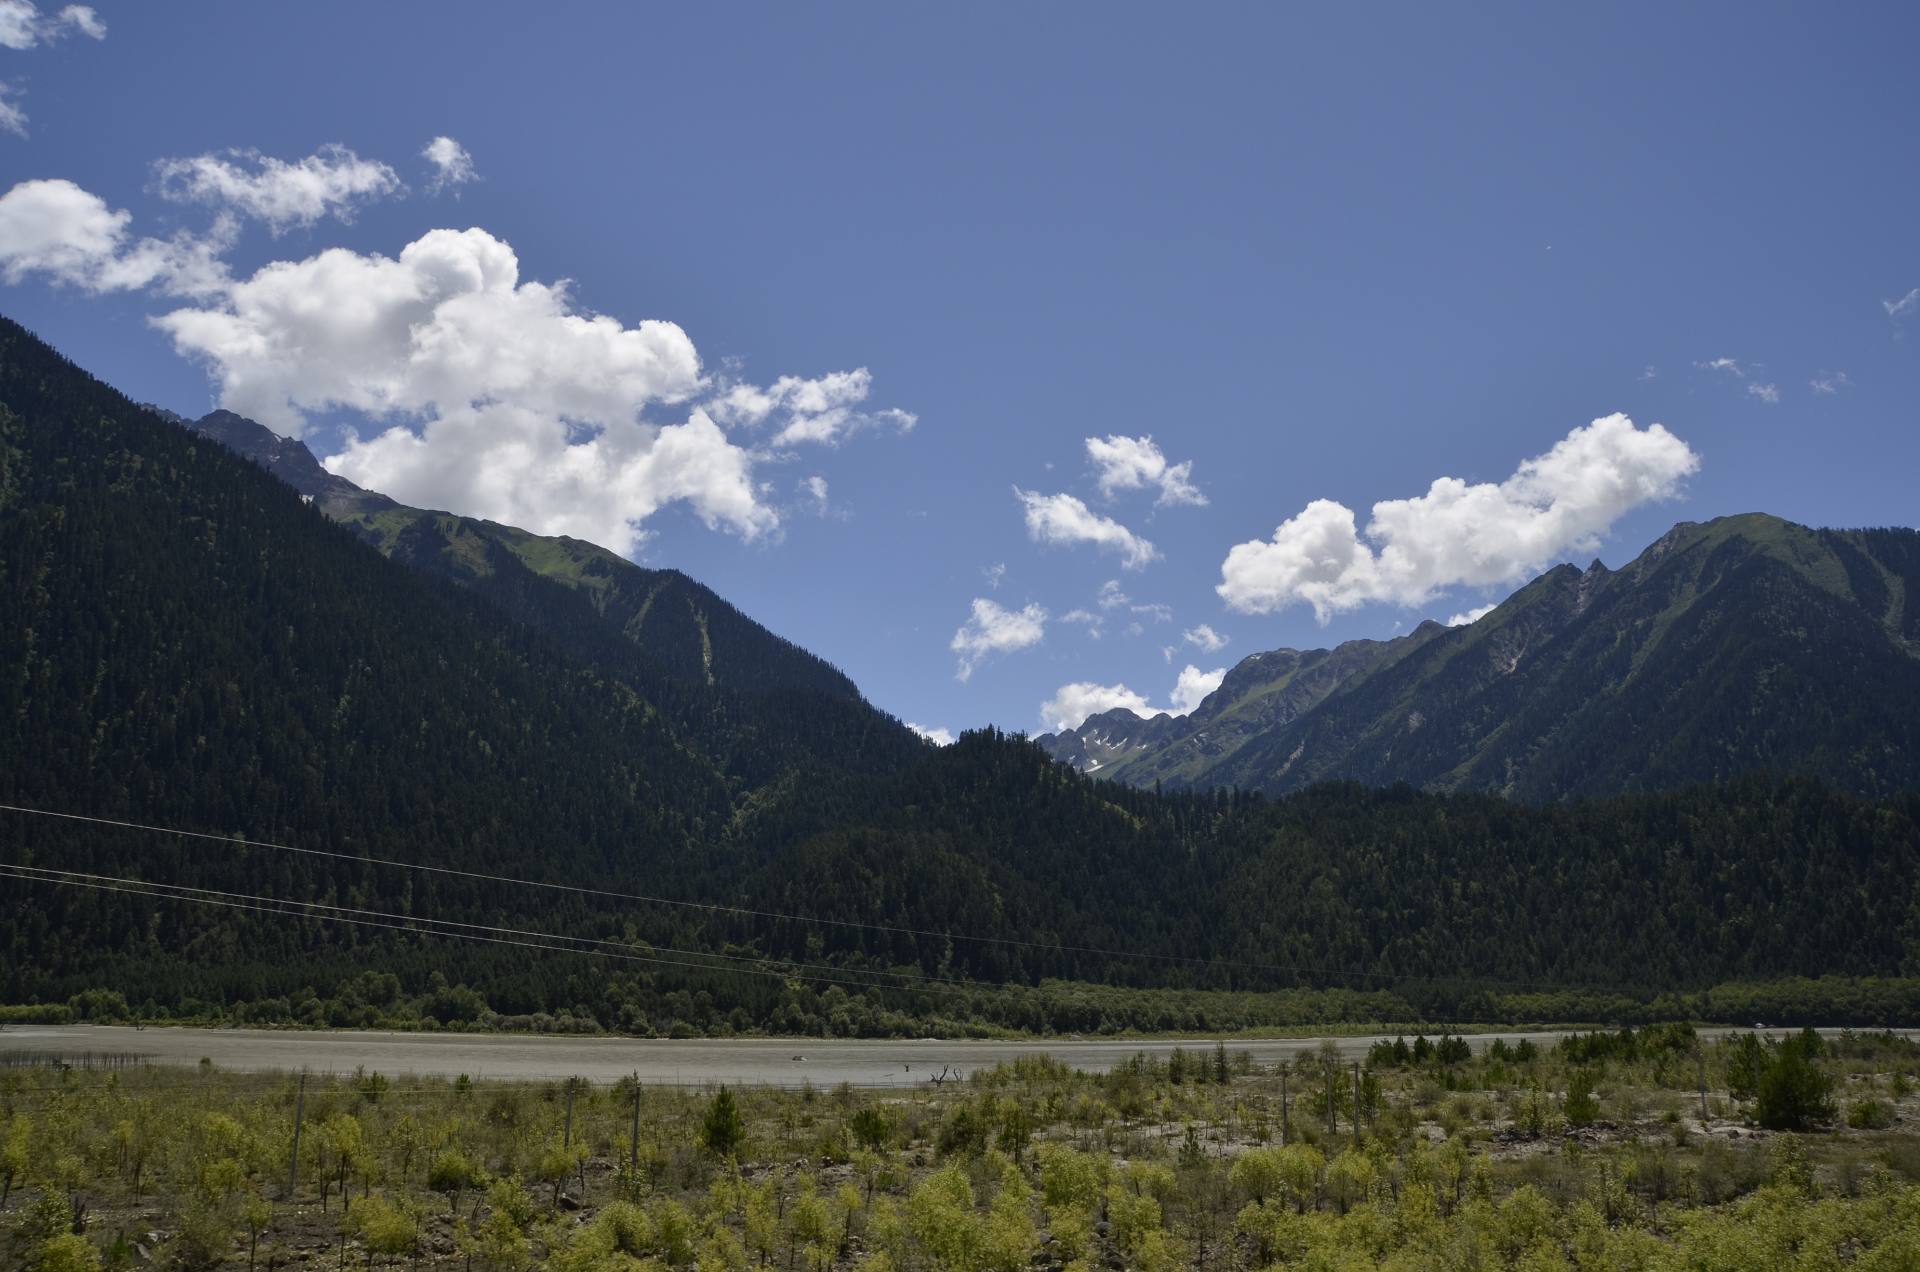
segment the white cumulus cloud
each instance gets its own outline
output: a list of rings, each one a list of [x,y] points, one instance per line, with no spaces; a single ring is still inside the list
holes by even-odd
[[[145,289],[194,302],[150,319],[182,354],[205,365],[223,405],[288,436],[302,436],[315,413],[351,410],[379,425],[324,461],[330,470],[406,502],[507,522],[539,533],[574,535],[629,555],[645,540],[642,524],[668,503],[681,502],[706,524],[750,540],[778,534],[780,515],[764,502],[775,486],[755,479],[754,466],[786,457],[735,442],[714,416],[723,410],[692,342],[676,323],[659,319],[632,323],[578,309],[566,284],[523,280],[513,247],[481,229],[429,231],[392,257],[333,248],[302,259],[273,261],[236,280],[222,259],[241,211],[280,226],[343,213],[354,200],[387,186],[391,171],[333,147],[298,165],[259,159],[246,169],[212,157],[163,165],[172,195],[216,204],[215,229],[205,237],[132,238],[129,215],[67,180],[27,181],[0,195],[0,279],[15,284],[31,277],[96,293]],[[865,396],[871,376],[864,370],[815,380],[782,379],[769,393],[825,439],[860,425],[835,411]],[[798,487],[826,512],[825,478],[815,475]]]
[[[1227,672],[1224,667],[1204,672],[1192,665],[1187,665],[1179,675],[1172,695],[1173,715],[1185,715],[1196,709],[1205,698],[1219,688]]]
[[[1111,497],[1117,492],[1155,486],[1159,492],[1156,503],[1160,505],[1205,505],[1208,499],[1191,482],[1191,460],[1171,465],[1151,436],[1133,437],[1110,435],[1105,438],[1085,438],[1086,450],[1096,469],[1099,489],[1104,496]]]
[[[20,182],[0,197],[0,277],[14,285],[35,274],[55,284],[100,293],[153,287],[172,294],[196,296],[214,293],[227,284],[226,266],[219,260],[221,241],[184,235],[168,240],[129,238],[130,212],[112,209],[98,197],[64,178]]]
[[[1218,633],[1209,624],[1201,624],[1183,632],[1183,639],[1188,643],[1196,646],[1206,652],[1216,652],[1228,644],[1229,638]]]
[[[1064,685],[1041,706],[1041,717],[1046,727],[1052,730],[1077,729],[1089,716],[1118,708],[1124,708],[1145,719],[1163,713],[1179,716],[1188,714],[1221,684],[1227,671],[1224,667],[1207,672],[1189,664],[1180,672],[1172,692],[1172,704],[1167,707],[1153,707],[1146,697],[1122,684],[1106,685],[1085,681]]]
[[[1331,500],[1316,500],[1279,527],[1271,538],[1234,545],[1222,564],[1223,581],[1215,589],[1232,609],[1249,613],[1271,613],[1300,602],[1311,605],[1320,621],[1370,602],[1422,605],[1439,589],[1455,585],[1486,586],[1517,581],[1565,553],[1590,550],[1621,515],[1645,503],[1674,497],[1701,461],[1688,445],[1659,423],[1640,430],[1625,414],[1613,414],[1571,431],[1546,453],[1526,460],[1504,482],[1471,484],[1454,477],[1438,478],[1423,496],[1375,503],[1363,540],[1351,509]]]
[[[233,286],[219,307],[177,310],[156,320],[183,353],[205,360],[220,386],[223,404],[291,436],[303,432],[307,412],[343,407],[374,415],[428,415],[453,408],[503,404],[585,423],[625,421],[648,403],[686,401],[701,387],[699,358],[689,337],[672,321],[646,320],[629,327],[609,316],[576,313],[565,286],[522,280],[512,247],[480,229],[431,231],[406,246],[396,258],[332,248],[302,260],[273,262]]]
[[[217,305],[179,309],[154,320],[182,353],[205,363],[219,387],[222,405],[297,437],[311,412],[342,408],[400,421],[370,437],[358,437],[326,462],[330,470],[406,502],[499,520],[545,534],[570,534],[630,554],[643,539],[639,524],[668,502],[684,500],[704,522],[750,539],[777,529],[778,515],[760,502],[752,477],[753,454],[735,445],[703,409],[662,427],[640,417],[647,405],[683,403],[702,387],[698,354],[681,327],[658,319],[633,324],[575,311],[564,286],[522,280],[512,247],[479,229],[430,231],[392,258],[333,248],[303,260],[274,262],[230,287]]]
[[[906,721],[906,726],[915,733],[930,742],[938,746],[944,746],[951,745],[955,739],[951,731],[944,727],[926,727],[910,721]]]
[[[348,221],[361,205],[402,192],[404,187],[394,170],[383,162],[364,159],[342,145],[326,145],[313,154],[290,163],[249,149],[163,160],[155,164],[156,189],[161,196],[174,201],[198,203],[265,222],[276,235],[296,226],[310,226],[327,215]]]
[[[1047,729],[1057,731],[1078,728],[1089,716],[1118,708],[1124,708],[1145,718],[1157,713],[1149,706],[1146,697],[1121,684],[1108,686],[1092,682],[1075,682],[1063,686],[1041,706],[1041,717]]]
[[[1087,543],[1119,554],[1123,569],[1137,569],[1157,559],[1158,553],[1153,544],[1113,519],[1094,512],[1077,497],[1064,493],[1045,495],[1015,488],[1016,495],[1024,507],[1026,526],[1030,537],[1036,542],[1054,544]]]
[[[444,135],[433,138],[421,153],[433,170],[428,186],[429,192],[437,194],[477,179],[477,173],[470,153],[455,139]]]
[[[949,649],[960,656],[957,679],[966,682],[982,660],[991,654],[1017,651],[1035,645],[1043,639],[1048,612],[1038,604],[1029,604],[1018,610],[1010,610],[987,598],[974,598],[969,619],[954,633]]]

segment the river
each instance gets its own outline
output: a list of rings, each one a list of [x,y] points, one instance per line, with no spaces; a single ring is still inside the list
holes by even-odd
[[[622,1038],[336,1030],[310,1031],[167,1027],[14,1025],[0,1030],[0,1056],[17,1063],[27,1055],[84,1064],[88,1057],[137,1057],[152,1065],[192,1066],[207,1058],[220,1068],[248,1072],[297,1071],[344,1074],[361,1068],[394,1077],[471,1077],[474,1081],[552,1079],[573,1076],[604,1083],[636,1073],[647,1084],[699,1086],[713,1084],[797,1086],[808,1080],[817,1086],[910,1087],[942,1074],[958,1076],[1022,1056],[1049,1054],[1084,1070],[1104,1071],[1139,1051],[1163,1057],[1177,1047],[1211,1051],[1212,1041],[1005,1041],[754,1039],[668,1041]],[[1271,1065],[1319,1048],[1322,1038],[1227,1040],[1229,1052],[1249,1052],[1256,1064]],[[1565,1031],[1539,1030],[1473,1034],[1476,1050],[1496,1038],[1550,1044]],[[1358,1060],[1381,1035],[1332,1037],[1342,1056]]]

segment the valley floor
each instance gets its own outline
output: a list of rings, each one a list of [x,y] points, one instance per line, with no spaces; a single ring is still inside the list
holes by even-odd
[[[1174,1049],[1213,1045],[1213,1039],[1013,1040],[753,1038],[681,1040],[359,1030],[278,1030],[90,1025],[25,1026],[0,1029],[0,1062],[129,1063],[191,1066],[207,1061],[222,1071],[339,1074],[369,1071],[408,1076],[504,1081],[579,1079],[602,1084],[633,1076],[650,1086],[785,1086],[915,1088],[939,1074],[958,1079],[995,1066],[1047,1056],[1086,1072],[1106,1072],[1142,1054],[1164,1062]],[[1395,1036],[1392,1031],[1306,1034],[1288,1038],[1225,1036],[1225,1045],[1259,1067],[1291,1063],[1330,1046],[1345,1061],[1364,1059],[1372,1045]],[[1548,1049],[1572,1029],[1515,1029],[1472,1033],[1475,1046],[1527,1041]],[[1709,1026],[1699,1036],[1716,1040],[1737,1031]]]
[[[1094,1074],[1034,1053],[911,1090],[656,1087],[641,1083],[291,1075],[127,1063],[89,1069],[17,1064],[0,1072],[0,1266],[52,1269],[255,1267],[330,1270],[395,1262],[485,1272],[606,1269],[1023,1272],[1027,1269],[1486,1268],[1917,1268],[1920,1253],[1920,1043],[1890,1034],[1701,1037],[1682,1025],[1632,1032],[1377,1044],[1358,1057],[1332,1040],[1267,1063],[1221,1046],[1137,1054]]]

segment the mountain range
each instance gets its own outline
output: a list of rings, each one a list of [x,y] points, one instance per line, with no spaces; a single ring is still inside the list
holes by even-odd
[[[1120,707],[1037,741],[1053,757],[1110,780],[1175,788],[1235,787],[1277,794],[1331,779],[1490,791],[1530,800],[1663,788],[1762,770],[1819,775],[1848,788],[1881,795],[1920,783],[1920,532],[1905,529],[1820,531],[1758,513],[1677,525],[1624,568],[1556,566],[1471,623],[1449,627],[1430,621],[1393,640],[1353,640],[1330,650],[1277,649],[1244,658],[1191,714],[1144,717]],[[791,686],[858,701],[858,689],[842,673],[765,629],[679,571],[646,569],[590,543],[403,505],[326,471],[304,444],[223,409],[194,420],[164,414],[261,465],[389,556],[502,599],[519,592],[527,574],[579,591],[603,620],[678,675],[744,687]]]
[[[1276,799],[1236,785],[1157,792],[1073,771],[1028,740],[985,729],[935,748],[863,699],[845,675],[766,630],[683,574],[643,569],[585,544],[398,504],[327,475],[303,447],[220,412],[197,422],[138,406],[0,318],[0,804],[212,833],[209,839],[0,815],[3,863],[275,899],[268,911],[10,877],[0,903],[0,1003],[59,1003],[92,987],[117,991],[142,1010],[232,1020],[374,1023],[365,977],[387,973],[437,1021],[568,1018],[611,1029],[915,1034],[949,1026],[1079,1030],[1280,1022],[1302,1013],[1595,1014],[1600,999],[1797,976],[1902,977],[1920,972],[1920,799],[1911,782],[1911,534],[1814,532],[1749,518],[1689,529],[1619,574],[1554,570],[1479,623],[1321,655],[1267,655],[1294,670],[1237,671],[1203,710],[1298,695],[1321,739],[1359,738],[1313,787]],[[1537,737],[1561,765],[1587,750],[1615,775],[1552,787],[1450,779],[1444,746],[1425,769],[1322,711],[1340,700],[1374,704],[1371,720],[1435,716],[1413,739]],[[407,926],[425,918],[592,943],[612,960],[432,937]],[[1703,739],[1759,739],[1702,774],[1663,754],[1687,727]],[[1556,735],[1540,693],[1572,703],[1585,683],[1630,706],[1570,708]],[[1556,1007],[1497,1008],[1489,994],[1583,994]],[[1261,992],[1214,1016],[1192,988]],[[352,923],[285,911],[314,904],[350,906]],[[1234,755],[1285,746],[1251,729]],[[1604,731],[1645,719],[1638,743]]]
[[[1909,529],[1817,530],[1758,513],[1678,525],[1620,570],[1557,565],[1471,623],[1449,627],[1430,621],[1393,640],[1355,640],[1327,650],[1280,649],[1251,655],[1229,670],[1220,687],[1187,716],[1142,718],[1124,707],[1094,715],[1077,727],[1037,739],[1050,755],[1111,780],[1165,788],[1232,787],[1278,795],[1333,778],[1443,790],[1479,790],[1535,801],[1667,788],[1763,771],[1815,775],[1866,794],[1886,794],[1920,784],[1920,533]]]

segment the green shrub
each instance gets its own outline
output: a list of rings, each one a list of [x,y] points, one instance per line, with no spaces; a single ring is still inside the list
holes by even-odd
[[[1890,1107],[1880,1100],[1870,1098],[1852,1103],[1847,1114],[1847,1125],[1855,1129],[1884,1129],[1892,1124],[1893,1116]]]
[[[1575,1070],[1569,1077],[1565,1106],[1565,1114],[1570,1125],[1577,1127],[1589,1126],[1598,1118],[1599,1104],[1594,1094],[1595,1078],[1589,1070]]]
[[[700,1130],[700,1143],[716,1156],[724,1158],[734,1156],[745,1138],[745,1128],[733,1094],[723,1085],[715,1095],[707,1111]]]
[[[1779,1046],[1760,1079],[1756,1100],[1756,1115],[1761,1125],[1772,1130],[1797,1130],[1833,1120],[1836,1110],[1831,1096],[1832,1080],[1807,1053],[1807,1048],[1794,1041]]]

